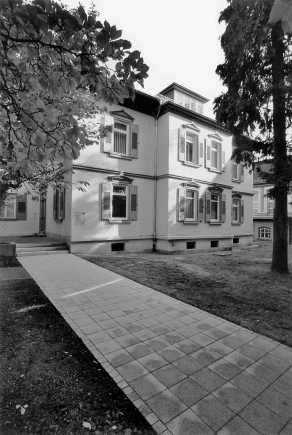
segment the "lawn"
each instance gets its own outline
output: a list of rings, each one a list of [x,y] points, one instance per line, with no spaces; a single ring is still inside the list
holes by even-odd
[[[90,257],[87,259],[97,264],[173,297],[222,317],[249,329],[270,337],[292,347],[292,275],[281,275],[270,271],[271,249],[271,244],[263,243],[254,248],[242,249],[236,248],[231,252],[204,252],[178,253],[169,255],[156,253],[118,253],[114,255]],[[289,245],[289,258],[292,259],[292,246]]]
[[[77,337],[31,279],[19,279],[17,280],[0,280],[0,348],[1,356],[0,369],[1,373],[0,388],[0,433],[4,435],[35,434],[52,434],[67,435],[87,433],[101,434],[155,434],[141,415]]]

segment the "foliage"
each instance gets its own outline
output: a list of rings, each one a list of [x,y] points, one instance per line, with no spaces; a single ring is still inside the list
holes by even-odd
[[[82,5],[74,10],[67,10],[64,6],[53,0],[1,0],[0,7],[0,156],[2,163],[0,181],[8,186],[17,187],[24,181],[45,185],[50,182],[62,178],[64,170],[61,162],[66,158],[76,158],[82,147],[91,143],[86,127],[81,121],[82,117],[99,109],[98,102],[118,102],[132,95],[135,81],[142,85],[148,69],[138,51],[131,51],[131,43],[121,37],[122,32],[107,22],[100,22],[96,11],[92,7],[87,13]]]
[[[217,120],[222,123],[234,133],[236,146],[235,157],[238,161],[243,159],[247,164],[251,164],[260,157],[273,157],[274,151],[272,60],[273,52],[271,37],[271,27],[267,26],[273,0],[229,0],[229,6],[221,13],[220,21],[225,21],[227,26],[220,42],[225,53],[225,62],[217,67],[217,73],[227,87],[227,91],[215,99],[214,106]],[[286,126],[287,130],[292,126],[292,87],[288,77],[292,74],[292,66],[291,35],[285,35],[283,39],[285,50],[285,74]],[[287,168],[286,177],[290,178],[292,166]],[[292,144],[287,139],[287,148]]]

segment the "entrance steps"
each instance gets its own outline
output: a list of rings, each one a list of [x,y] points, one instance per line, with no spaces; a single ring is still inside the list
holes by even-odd
[[[16,257],[31,256],[40,255],[61,254],[67,253],[69,252],[66,244],[62,242],[47,242],[43,242],[31,243],[16,243]]]

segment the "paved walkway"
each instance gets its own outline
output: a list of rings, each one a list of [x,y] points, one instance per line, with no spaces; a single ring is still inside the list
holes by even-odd
[[[292,350],[274,341],[139,284],[70,254],[59,255],[24,257],[19,260],[96,358],[159,434],[176,434],[207,435],[216,433],[220,435],[292,435]]]

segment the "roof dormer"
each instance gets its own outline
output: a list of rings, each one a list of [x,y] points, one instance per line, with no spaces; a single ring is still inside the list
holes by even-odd
[[[180,105],[188,109],[198,113],[203,114],[204,108],[204,104],[209,101],[208,99],[195,92],[176,83],[173,83],[167,87],[160,92],[160,95],[170,99],[175,103]]]

